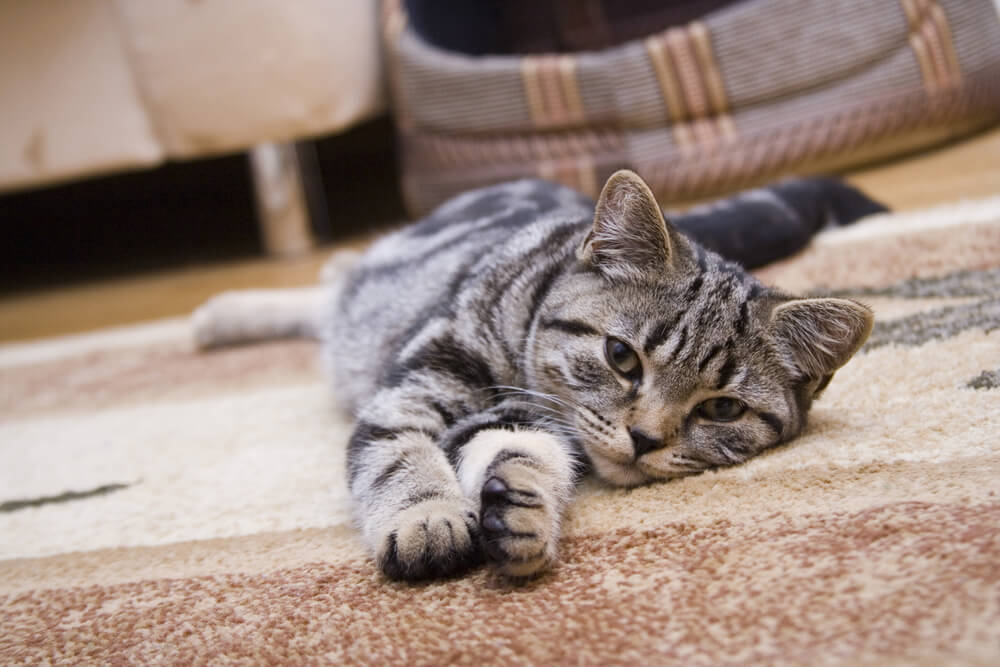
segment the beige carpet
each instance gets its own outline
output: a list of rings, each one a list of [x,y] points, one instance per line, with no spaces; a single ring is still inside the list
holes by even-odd
[[[866,350],[837,375],[800,440],[739,467],[627,492],[588,484],[569,516],[561,563],[552,573],[526,586],[512,587],[483,570],[458,580],[417,586],[384,582],[368,562],[350,525],[341,460],[350,422],[333,412],[309,343],[278,343],[196,355],[182,320],[0,348],[0,663],[201,662],[215,657],[250,662],[324,661],[377,664],[716,664],[736,663],[997,664],[1000,652],[1000,197],[914,214],[881,217],[823,236],[803,255],[762,272],[768,281],[788,288],[859,295],[874,306],[878,323]]]

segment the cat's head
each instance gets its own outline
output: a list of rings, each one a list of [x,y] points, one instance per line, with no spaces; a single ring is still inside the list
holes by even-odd
[[[708,467],[738,463],[801,432],[812,401],[826,386],[835,371],[857,351],[870,333],[873,317],[868,307],[848,299],[798,299],[765,287],[739,267],[695,245],[666,222],[647,185],[633,173],[621,170],[610,178],[598,199],[593,226],[579,250],[577,269],[557,282],[542,306],[529,348],[528,368],[530,388],[554,397],[547,402],[554,421],[580,440],[598,475],[616,484],[630,485],[694,473]]]

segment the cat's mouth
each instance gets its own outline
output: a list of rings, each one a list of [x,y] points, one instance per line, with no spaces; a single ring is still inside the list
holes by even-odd
[[[663,481],[700,472],[705,466],[679,454],[675,446],[669,446],[646,454],[638,458],[630,437],[625,432],[607,428],[595,429],[587,415],[578,413],[578,431],[583,448],[591,462],[594,473],[604,480],[615,485],[629,487],[636,486],[653,481]],[[595,414],[592,410],[586,411]]]
[[[594,473],[602,479],[617,486],[632,487],[647,483],[653,479],[645,473],[634,463],[630,462],[626,463],[618,462],[593,451],[588,452]]]
[[[650,481],[651,477],[641,470],[635,456],[635,452],[630,442],[610,440],[606,438],[584,438],[583,446],[591,462],[594,473],[604,480],[619,486],[636,486]]]
[[[606,481],[619,486],[631,487],[654,481],[665,481],[700,473],[709,465],[696,461],[666,450],[651,453],[636,460],[631,450],[628,454],[616,449],[610,450],[602,443],[589,442],[584,445],[595,474]]]

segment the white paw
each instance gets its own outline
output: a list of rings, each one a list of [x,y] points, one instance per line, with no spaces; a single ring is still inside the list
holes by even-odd
[[[478,563],[481,557],[478,541],[478,518],[471,503],[464,499],[453,498],[425,500],[397,514],[380,543],[376,557],[380,570],[392,579],[415,580],[446,576],[461,572]]]

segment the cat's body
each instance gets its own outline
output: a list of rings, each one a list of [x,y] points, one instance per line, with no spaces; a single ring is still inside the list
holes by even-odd
[[[610,178],[596,207],[569,189],[539,181],[520,181],[461,195],[419,223],[380,240],[338,281],[324,315],[299,328],[271,317],[271,334],[320,330],[335,392],[359,420],[347,450],[348,481],[362,532],[386,575],[408,579],[452,574],[486,557],[506,574],[525,577],[545,569],[556,557],[560,518],[579,474],[588,467],[614,485],[633,485],[738,463],[801,432],[812,400],[867,337],[871,327],[870,310],[844,299],[798,300],[765,287],[739,267],[686,238],[664,220],[646,185],[629,171]],[[234,319],[232,304],[218,303],[199,313],[202,342],[226,341],[226,335],[211,334],[212,324]]]

